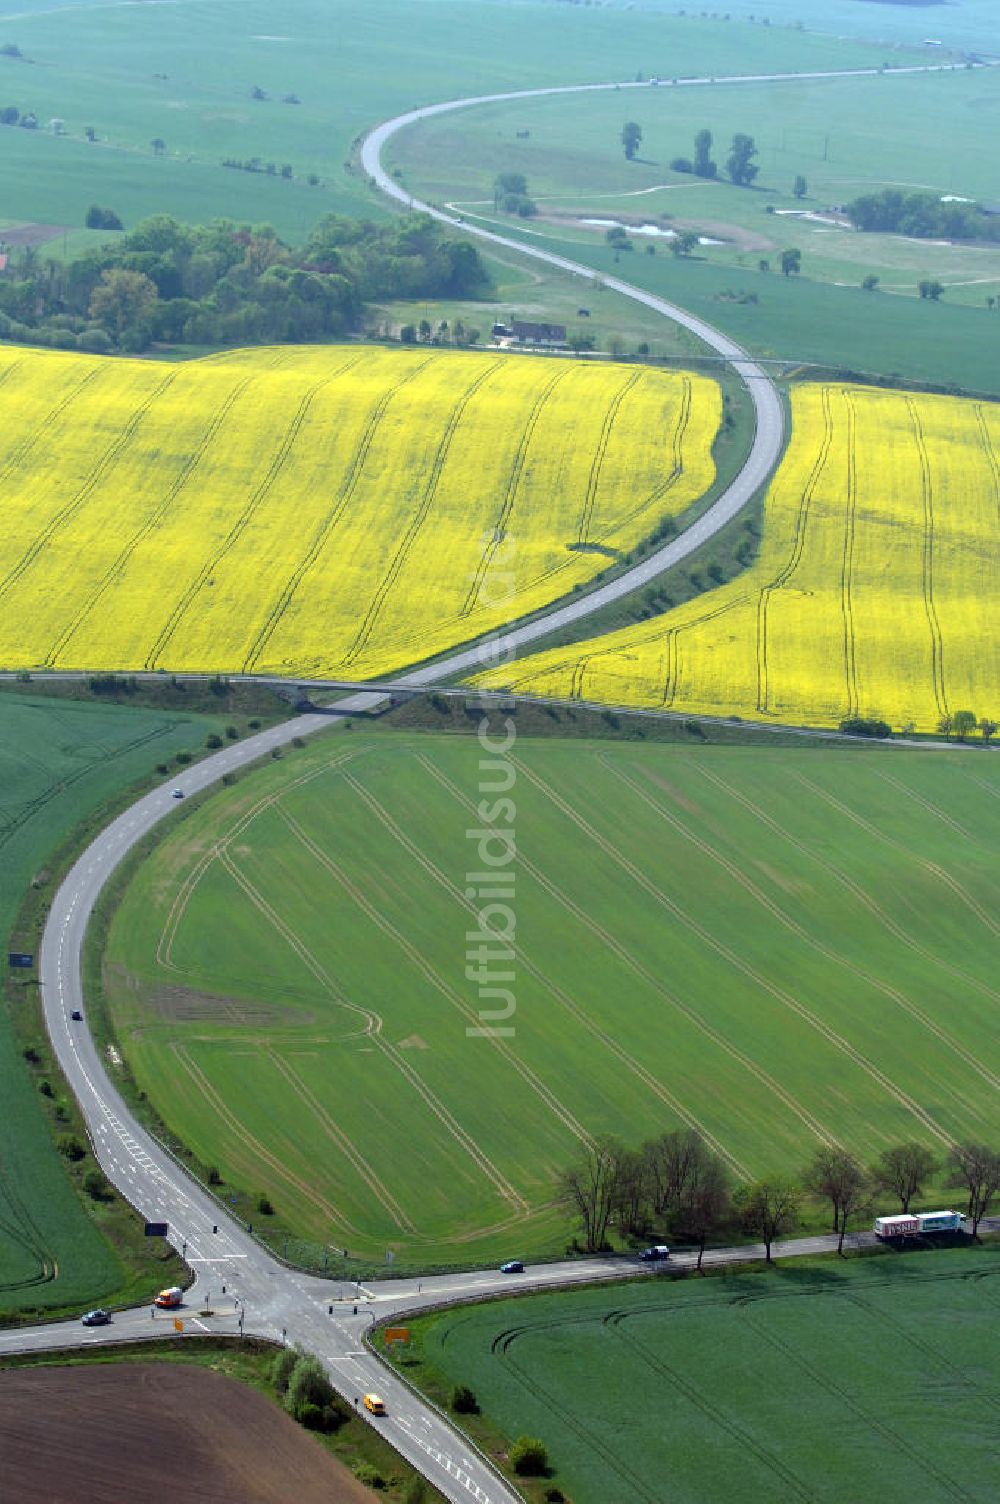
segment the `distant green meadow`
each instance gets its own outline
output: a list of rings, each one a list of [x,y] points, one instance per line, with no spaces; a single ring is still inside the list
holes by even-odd
[[[833,1504],[875,1495],[886,1503],[994,1500],[1000,1373],[994,1332],[1000,1308],[1000,1257],[994,1249],[974,1248],[820,1264],[789,1263],[777,1271],[674,1282],[664,1278],[618,1287],[507,1300],[415,1320],[404,1360],[408,1373],[446,1399],[455,1383],[471,1386],[488,1421],[512,1438],[526,1434],[544,1439],[558,1485],[578,1504],[627,1499],[638,1504],[694,1504],[727,1499],[756,1504],[788,1499]]]
[[[990,296],[1000,302],[1000,244],[973,246],[859,233],[830,223],[830,211],[865,192],[891,186],[994,201],[993,126],[1000,117],[1000,76],[995,69],[942,74],[682,88],[662,87],[487,106],[412,127],[392,143],[387,154],[415,194],[456,205],[468,218],[494,226],[497,221],[529,243],[546,246],[674,299],[767,356],[999,391],[996,355],[1000,313],[987,307]],[[604,230],[579,221],[620,217],[631,223],[696,229],[721,244],[700,247],[689,261],[672,256],[668,240],[635,233],[633,251],[619,256],[605,244]],[[492,180],[504,170],[524,173],[540,215],[527,223],[494,214]],[[759,176],[751,189],[734,187],[725,176],[725,161],[734,133],[751,133],[758,147]],[[720,178],[710,183],[669,167],[672,159],[692,156],[694,134],[703,127],[712,130]],[[624,121],[635,120],[645,133],[635,161],[626,162],[619,138]],[[802,275],[785,280],[780,271],[780,252],[792,246],[802,251]],[[917,299],[918,282],[938,278],[946,289],[940,306]],[[807,180],[807,197],[795,199],[792,188],[799,174]],[[860,290],[867,275],[880,278],[877,292]],[[684,69],[673,65],[666,77],[683,76]]]
[[[33,879],[45,890],[51,879],[46,865],[71,832],[116,793],[152,771],[156,763],[182,749],[196,748],[214,724],[168,713],[0,694],[0,936],[5,973],[8,948],[22,950],[31,937],[11,933],[20,904]],[[0,1312],[109,1298],[123,1285],[125,1268],[78,1201],[47,1127],[36,1080],[29,1079],[7,1010],[0,1007],[0,1099],[4,1105],[0,1138]],[[39,1005],[35,970],[10,972],[12,1007],[35,1015]]]
[[[220,217],[271,225],[294,243],[325,213],[378,216],[390,212],[353,161],[354,144],[370,124],[411,107],[456,95],[611,79],[816,70],[923,62],[928,50],[779,27],[645,10],[480,0],[289,0],[278,11],[261,0],[185,0],[171,5],[21,7],[3,28],[24,58],[0,58],[0,103],[36,111],[41,129],[1,128],[3,213],[8,223],[50,226],[43,254],[79,254],[84,215],[93,202],[115,209],[127,226],[160,211],[193,223]],[[732,221],[748,239],[678,267],[662,242],[656,259],[632,255],[618,268],[600,236],[565,225],[537,226],[560,250],[677,299],[764,355],[996,391],[995,331],[984,297],[1000,291],[1000,252],[867,241],[809,223],[763,217],[764,201],[789,209],[794,175],[803,171],[811,185],[806,209],[842,200],[869,181],[899,180],[992,197],[991,128],[1000,104],[997,77],[976,71],[951,77],[700,88],[691,94],[654,89],[477,111],[426,126],[391,148],[411,185],[439,198],[484,198],[497,170],[524,170],[547,206],[605,213],[671,213]],[[733,130],[749,130],[761,145],[761,190],[748,194],[679,180],[665,167],[703,123],[714,130],[720,166]],[[638,163],[625,164],[616,141],[624,118],[637,118],[647,132]],[[574,288],[563,280],[522,315],[563,318]],[[949,288],[941,309],[900,296],[927,275],[939,275]],[[804,249],[802,284],[790,288],[776,271],[777,252],[788,243]],[[754,236],[774,244],[775,271],[762,276]],[[648,319],[634,342],[662,347],[660,320]],[[869,270],[882,275],[883,291],[861,295],[856,288]],[[671,190],[630,201],[619,195],[663,183]],[[221,164],[254,158],[263,170],[250,174]],[[868,7],[858,6],[857,30],[871,30]],[[634,317],[615,327],[632,341]]]
[[[195,223],[219,217],[272,225],[297,241],[323,213],[386,213],[361,176],[344,172],[355,138],[378,120],[429,101],[502,89],[633,76],[654,58],[692,72],[721,67],[827,67],[875,60],[874,46],[750,27],[543,3],[501,4],[478,0],[282,0],[280,8],[263,0],[187,0],[173,5],[22,5],[1,27],[4,41],[19,45],[24,60],[0,58],[0,103],[38,114],[39,131],[1,128],[3,214],[12,220],[81,227],[90,203],[110,204],[129,226],[158,211]],[[224,158],[292,166],[292,180],[223,168]],[[52,118],[64,121],[65,135],[56,139],[48,127]],[[165,142],[164,155],[154,155],[153,139]],[[99,141],[87,142],[85,127],[93,126]],[[309,187],[309,174],[319,176],[322,187]],[[254,87],[269,97],[255,101]]]
[[[116,1044],[166,1126],[234,1189],[267,1193],[284,1228],[317,1243],[424,1264],[561,1250],[569,1228],[554,1199],[557,1175],[591,1134],[616,1133],[629,1143],[682,1124],[700,1130],[738,1178],[799,1170],[819,1141],[836,1138],[867,1161],[889,1144],[916,1137],[940,1152],[962,1134],[993,1140],[1000,1129],[996,956],[1000,764],[990,754],[653,746],[523,739],[515,748],[516,922],[513,1034],[476,1034],[498,1003],[480,996],[478,850],[479,749],[474,737],[366,734],[324,736],[194,810],[136,871],[113,920],[103,964]]]
[[[786,369],[812,365],[881,377],[957,387],[972,392],[1000,395],[1000,362],[996,359],[1000,332],[1000,315],[980,308],[865,292],[858,286],[843,288],[817,281],[714,264],[708,261],[678,261],[666,251],[650,257],[640,252],[616,260],[611,248],[598,242],[582,245],[579,240],[557,236],[543,243],[594,268],[595,275],[618,276],[677,303],[725,331],[759,356],[780,361]],[[650,316],[645,334],[650,341],[659,338],[662,321]],[[569,332],[588,332],[588,320],[570,318]],[[584,292],[588,304],[603,297],[596,285]]]
[[[859,35],[889,46],[925,44],[929,60],[938,55],[937,46],[964,48],[996,56],[998,48],[994,0],[961,0],[955,4],[940,4],[935,0],[838,0],[769,0],[764,15],[758,0],[727,0],[726,12],[735,20],[756,18],[757,24],[769,27],[806,27],[828,34]],[[671,0],[616,0],[620,5],[651,10],[675,9]]]

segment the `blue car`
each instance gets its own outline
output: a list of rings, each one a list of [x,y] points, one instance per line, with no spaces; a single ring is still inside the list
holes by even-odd
[[[524,1265],[522,1261],[518,1260],[512,1260],[503,1264],[500,1268],[500,1272],[506,1274],[518,1274],[524,1272]]]
[[[111,1315],[109,1311],[101,1308],[97,1308],[84,1314],[81,1319],[83,1325],[88,1327],[101,1326],[111,1323]]]

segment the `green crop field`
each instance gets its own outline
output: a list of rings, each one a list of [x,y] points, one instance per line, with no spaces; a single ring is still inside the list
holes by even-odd
[[[616,262],[612,249],[598,242],[587,246],[558,237],[551,247],[593,266],[597,274],[618,276],[675,302],[733,336],[756,354],[786,362],[956,387],[972,392],[1000,395],[996,349],[1000,331],[1000,316],[982,309],[865,292],[858,287],[841,288],[826,283],[741,270],[696,260],[678,262],[673,256],[637,254]],[[569,320],[570,333],[589,330],[589,320]],[[660,320],[649,320],[645,337],[658,339]],[[606,296],[596,288],[589,302]]]
[[[921,62],[927,54],[902,27],[887,44],[850,35],[874,30],[866,7],[837,36],[722,17],[498,0],[343,0],[332,17],[327,0],[287,0],[279,24],[264,1],[188,0],[171,5],[20,7],[4,24],[22,58],[0,57],[0,103],[37,113],[38,131],[2,128],[4,212],[16,245],[33,236],[45,254],[81,254],[88,242],[81,227],[89,204],[109,205],[129,226],[160,211],[194,223],[218,216],[271,225],[294,242],[328,212],[379,216],[389,211],[351,163],[354,142],[367,126],[395,112],[455,94],[616,78],[826,69]],[[669,256],[628,260],[634,279],[684,303],[765,355],[995,390],[994,330],[983,303],[997,279],[997,252],[907,245],[880,236],[861,249],[824,225],[763,218],[763,200],[788,208],[793,174],[804,170],[811,184],[808,209],[847,195],[849,182],[900,178],[990,192],[989,129],[1000,99],[994,77],[978,72],[940,79],[889,80],[712,90],[678,99],[661,90],[486,110],[429,125],[394,147],[411,182],[438,197],[483,198],[497,169],[524,166],[558,219],[534,230],[603,271],[615,270],[600,234],[576,229],[569,211],[666,213],[733,222],[736,242],[679,268]],[[662,162],[689,148],[694,109],[717,133],[749,128],[761,140],[764,191],[747,194],[684,183],[682,196]],[[492,263],[499,314],[572,320],[580,288],[564,277],[513,287],[508,268]],[[584,328],[604,343],[609,333],[674,354],[678,339],[605,297]],[[757,272],[761,243],[782,242],[784,230],[805,252],[805,275],[797,288]],[[648,133],[643,162],[627,164],[615,153],[623,109],[638,116]],[[939,271],[950,290],[941,310],[891,295]],[[391,325],[414,317],[483,319],[482,310],[443,306],[388,313]],[[862,274],[881,269],[884,289],[875,298],[855,291]],[[257,160],[276,169],[251,173],[224,168],[223,159]],[[666,182],[671,191],[631,200],[620,195]],[[820,119],[838,121],[826,159]],[[844,113],[857,105],[864,125],[847,130]],[[876,110],[864,90],[885,85]],[[515,130],[531,121],[531,140],[515,141]]]
[[[995,55],[997,44],[994,0],[962,0],[954,5],[927,4],[927,0],[890,0],[886,3],[858,4],[858,0],[769,0],[763,15],[759,0],[727,0],[726,11],[735,19],[757,18],[758,24],[770,27],[802,26],[835,34],[860,35],[886,45],[914,44],[929,39],[946,47],[963,48]],[[672,0],[622,0],[632,8],[657,10],[672,6]],[[937,50],[930,44],[926,55],[933,59]]]
[[[801,1499],[823,1504],[876,1496],[887,1503],[994,1500],[1000,1371],[994,1334],[1000,1303],[1000,1259],[995,1250],[971,1249],[786,1267],[775,1273],[741,1273],[700,1281],[667,1281],[503,1301],[412,1321],[407,1373],[446,1401],[453,1384],[471,1386],[488,1420],[511,1438],[527,1433],[545,1440],[557,1482],[577,1504],[626,1499],[641,1504],[701,1504],[707,1500],[739,1499],[744,1504]]]
[[[769,0],[766,19],[762,16],[759,0],[729,0],[725,13],[686,11],[674,5],[672,0],[615,0],[606,7],[611,11],[648,12],[662,20],[672,21],[675,15],[682,17],[692,31],[704,34],[706,18],[713,23],[713,35],[730,28],[724,25],[731,20],[757,21],[758,27],[816,32],[821,42],[833,42],[836,34],[861,37],[883,46],[913,45],[923,39],[928,30],[927,17],[907,10],[908,0],[895,9],[879,8],[859,12],[856,0]],[[961,5],[933,17],[933,34],[947,46],[987,49],[995,42],[993,0],[962,0]],[[15,20],[52,11],[51,0],[18,0]],[[94,9],[94,0],[61,0],[60,12]],[[510,4],[512,0],[494,0],[498,4]],[[736,45],[723,39],[719,46]],[[540,9],[537,0],[532,9]],[[186,2],[193,10],[193,0]]]
[[[585,226],[584,219],[698,231],[716,243],[701,247],[689,262],[671,256],[668,241],[637,232],[634,252],[617,258],[618,273],[691,307],[765,354],[996,390],[995,316],[985,301],[1000,294],[1000,245],[965,245],[855,232],[838,225],[830,211],[862,193],[903,186],[989,201],[995,198],[991,132],[985,123],[1000,117],[1000,78],[993,69],[939,74],[673,89],[666,87],[493,105],[414,126],[391,144],[387,153],[416,194],[456,204],[470,220],[506,224],[531,243],[549,245],[610,273],[617,267],[600,225]],[[527,227],[494,212],[491,189],[497,172],[523,172],[540,213]],[[738,130],[752,134],[758,146],[759,177],[751,190],[732,186],[723,172],[729,143]],[[668,167],[673,158],[692,156],[694,132],[711,128],[720,178],[710,183]],[[626,161],[618,136],[626,118],[639,122],[644,134],[636,160]],[[780,252],[793,245],[802,251],[802,278],[792,287],[779,275]],[[917,299],[918,282],[938,277],[947,291],[940,309]],[[881,279],[876,293],[862,293],[860,283],[869,273]],[[793,183],[801,173],[809,189],[802,201],[793,196]]]
[[[4,214],[13,220],[80,227],[90,203],[111,204],[130,227],[142,216],[162,211],[195,223],[223,215],[242,221],[273,223],[280,233],[299,239],[323,213],[384,212],[362,178],[344,173],[355,136],[385,116],[454,94],[634,75],[656,53],[693,72],[720,66],[811,68],[846,66],[878,58],[873,45],[752,27],[535,3],[526,5],[460,0],[285,0],[279,10],[262,0],[187,0],[173,5],[21,5],[3,24],[3,42],[19,46],[23,60],[0,57],[0,104],[36,112],[40,130],[2,129]],[[226,169],[220,163],[229,158],[291,165],[292,180]],[[57,138],[47,127],[52,118],[64,121],[65,134]],[[89,124],[99,139],[91,145],[84,136]],[[165,142],[163,155],[154,155],[152,140]],[[322,187],[307,186],[310,173],[320,177]],[[256,87],[269,98],[252,99]]]
[[[233,1187],[270,1197],[283,1228],[371,1259],[392,1248],[407,1262],[437,1262],[562,1248],[567,1223],[552,1202],[556,1175],[591,1135],[611,1131],[632,1142],[679,1123],[699,1128],[739,1177],[799,1168],[819,1141],[838,1140],[867,1159],[889,1144],[916,1136],[940,1151],[963,1133],[990,1140],[1000,1126],[995,974],[1000,765],[989,753],[671,747],[523,739],[512,753],[514,810],[493,806],[509,770],[492,768],[473,738],[354,732],[321,739],[193,811],[136,871],[113,920],[102,962],[115,1039],[140,1087],[175,1134]],[[515,959],[492,965],[512,979],[481,976],[479,871],[503,850],[466,834],[514,818]],[[497,1035],[475,1033],[511,999],[480,997],[480,985],[512,991],[514,1010]],[[512,922],[501,909],[484,921],[502,929]]]
[[[46,863],[76,827],[119,791],[153,770],[157,762],[180,750],[196,748],[216,723],[173,714],[6,694],[0,696],[0,918],[5,970],[8,942],[20,903],[33,879],[47,886]],[[21,1059],[11,1016],[0,1007],[0,1097],[3,1103],[3,1130],[0,1136],[0,1312],[106,1298],[121,1288],[125,1275],[123,1265],[81,1206],[52,1143],[38,1092]],[[12,973],[8,994],[18,1013],[38,1008],[34,971]],[[29,936],[17,935],[14,944],[23,945]]]

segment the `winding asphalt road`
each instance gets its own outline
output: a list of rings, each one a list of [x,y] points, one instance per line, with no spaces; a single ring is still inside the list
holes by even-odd
[[[681,535],[657,549],[618,578],[534,620],[509,629],[492,647],[505,658],[538,638],[579,621],[651,580],[695,551],[732,519],[767,482],[781,456],[785,430],[784,410],[776,389],[768,374],[733,340],[707,323],[668,301],[615,277],[601,277],[606,286],[689,331],[729,363],[747,387],[754,407],[755,427],[751,448],[739,473],[711,507]],[[380,156],[387,142],[401,130],[435,116],[483,104],[556,95],[600,92],[618,87],[611,83],[512,92],[452,101],[416,109],[377,126],[362,142],[361,161],[368,176],[385,195],[466,234],[593,283],[594,269],[560,255],[481,227],[414,197],[383,168]],[[410,683],[431,683],[438,678],[482,666],[493,659],[480,645],[450,655],[446,661],[407,674]]]
[[[784,410],[775,386],[765,371],[730,337],[677,305],[613,276],[598,276],[603,285],[689,331],[729,364],[746,385],[754,407],[755,429],[751,448],[739,473],[710,508],[678,537],[660,547],[618,578],[534,620],[512,628],[494,645],[504,658],[541,637],[575,623],[657,577],[695,551],[732,519],[767,482],[781,457],[785,431]],[[402,130],[431,118],[482,105],[547,97],[648,89],[651,85],[632,82],[588,84],[503,92],[420,107],[378,125],[361,142],[360,161],[369,178],[384,194],[413,211],[422,212],[468,236],[518,254],[592,283],[598,275],[593,267],[473,223],[412,195],[382,166],[381,155],[387,143]],[[965,64],[937,64],[888,69],[871,68],[662,80],[657,87],[686,89],[760,83],[802,82],[865,77],[885,79],[913,74],[964,71]],[[428,684],[440,676],[479,667],[493,659],[479,645],[450,656],[445,662],[406,674],[409,683]]]
[[[625,1258],[543,1266],[520,1277],[478,1272],[361,1287],[339,1285],[290,1270],[258,1244],[134,1119],[110,1078],[87,1027],[81,965],[86,926],[99,894],[127,853],[178,806],[167,787],[145,795],[103,831],[77,860],[54,897],[42,942],[39,970],[44,1016],[59,1063],[80,1103],[97,1158],[109,1179],[147,1220],[168,1222],[170,1240],[196,1273],[181,1316],[186,1330],[250,1332],[299,1344],[323,1359],[339,1392],[351,1402],[371,1388],[382,1394],[389,1413],[371,1423],[450,1500],[494,1504],[517,1504],[514,1491],[432,1405],[415,1395],[367,1351],[363,1335],[373,1319],[444,1300],[469,1299],[530,1284],[557,1286],[597,1277],[636,1275],[640,1267]],[[781,404],[767,375],[731,340],[681,309],[617,279],[606,279],[612,288],[687,328],[729,361],[748,386],[757,416],[751,452],[738,477],[694,526],[613,582],[538,620],[503,633],[495,646],[505,653],[588,614],[650,579],[701,544],[738,512],[769,476],[780,454],[785,429]],[[86,1331],[75,1322],[0,1333],[0,1353],[174,1334],[173,1317],[144,1310],[117,1314],[111,1328]],[[189,797],[295,738],[343,723],[322,715],[305,715],[230,746],[177,776],[174,786]],[[455,101],[406,114],[375,128],[363,145],[365,167],[382,190],[410,205],[410,197],[382,170],[378,153],[394,133],[421,118],[494,100],[615,88],[611,84],[488,96],[488,100]],[[590,280],[593,269],[465,223],[463,231]],[[472,647],[406,676],[408,685],[430,684],[483,662],[482,649]],[[337,708],[360,713],[384,701],[386,692],[375,689],[349,696]],[[785,1246],[787,1254],[826,1251],[832,1240],[820,1237]],[[760,1257],[759,1248],[713,1252],[712,1262]],[[416,203],[444,223],[459,224],[455,217]],[[72,1010],[84,1012],[84,1021],[73,1022]]]

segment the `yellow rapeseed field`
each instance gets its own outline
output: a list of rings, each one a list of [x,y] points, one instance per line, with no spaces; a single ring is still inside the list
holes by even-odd
[[[647,622],[571,646],[540,653],[476,681],[541,694],[680,711],[829,726],[848,716],[878,716],[896,728],[937,729],[943,717],[962,709],[1000,721],[1000,407],[966,400],[810,384],[794,390],[791,444],[767,497],[760,554],[751,568],[728,583]]]
[[[0,667],[237,672],[364,678],[398,670],[536,609],[584,582],[705,491],[714,477],[711,450],[722,410],[718,386],[700,377],[634,367],[478,353],[343,346],[244,351],[177,366],[8,348],[0,349],[0,536]]]

